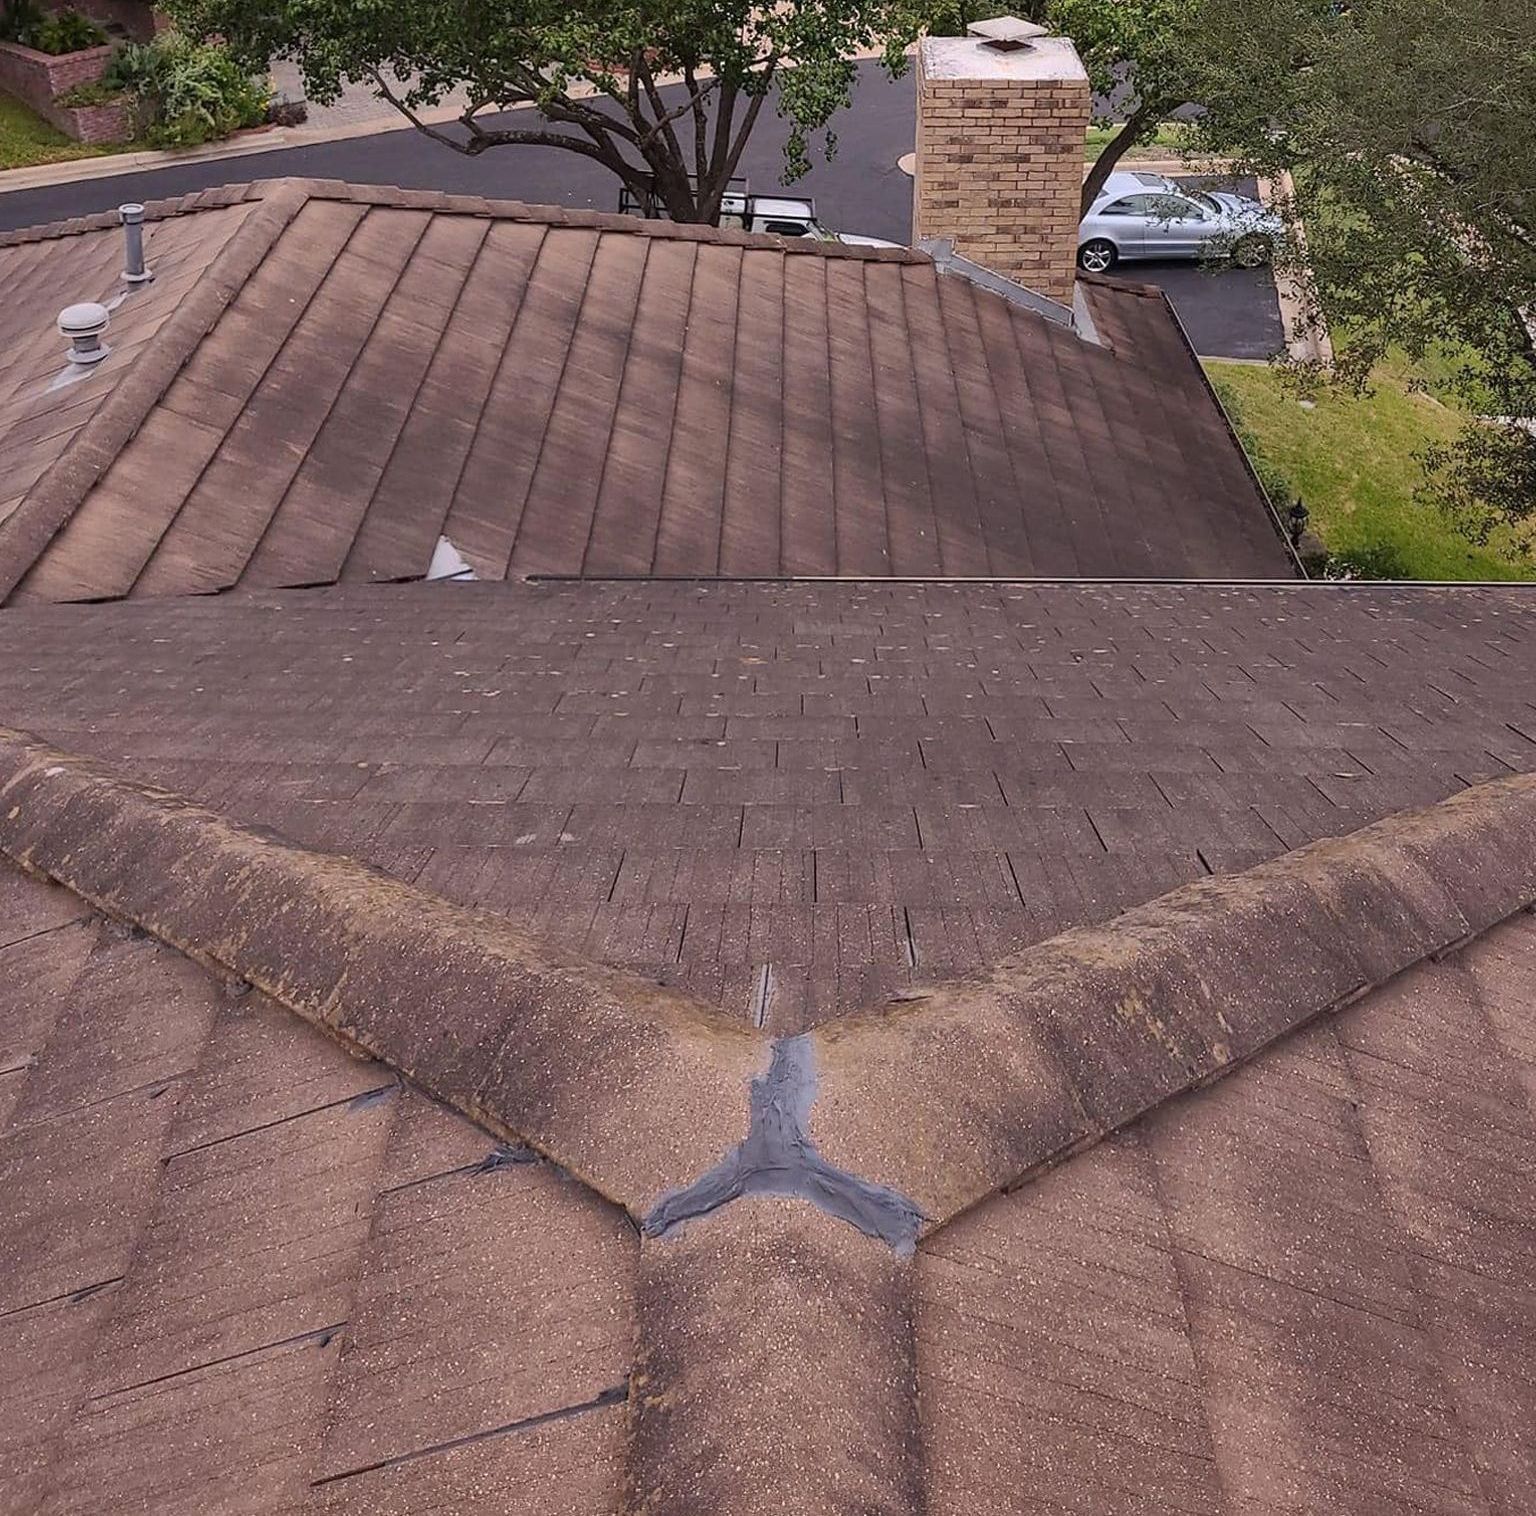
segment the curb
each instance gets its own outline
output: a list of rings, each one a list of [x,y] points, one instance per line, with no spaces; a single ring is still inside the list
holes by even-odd
[[[188,150],[150,150],[0,171],[0,195],[16,192],[277,151],[282,151],[399,131],[417,130],[401,117],[382,117],[335,127],[260,127],[222,142]],[[451,106],[422,113],[423,124],[438,125],[457,120],[459,111]]]
[[[196,149],[182,150],[148,150],[0,171],[0,194],[9,193],[160,169],[183,164],[243,156],[293,146],[293,128],[262,128],[238,138]]]
[[[1226,176],[1237,172],[1234,162],[1223,159],[1142,158],[1127,155],[1117,167],[1117,172],[1129,172],[1142,171],[1170,176],[1179,175],[1202,177]]]

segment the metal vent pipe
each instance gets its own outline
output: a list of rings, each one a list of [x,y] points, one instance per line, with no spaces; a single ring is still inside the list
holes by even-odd
[[[119,215],[125,231],[125,264],[122,277],[127,283],[136,284],[152,280],[153,275],[146,265],[143,233],[144,205],[136,203],[127,203],[119,206]]]

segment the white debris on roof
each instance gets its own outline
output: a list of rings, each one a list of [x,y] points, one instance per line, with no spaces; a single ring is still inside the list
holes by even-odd
[[[428,580],[448,579],[473,580],[477,577],[472,567],[446,535],[438,538],[426,576]]]

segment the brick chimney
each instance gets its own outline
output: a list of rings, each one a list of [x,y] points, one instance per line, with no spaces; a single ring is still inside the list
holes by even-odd
[[[973,25],[965,38],[924,38],[919,49],[916,161],[914,179],[914,241],[949,238],[961,255],[1058,301],[1072,300],[1086,131],[1091,121],[1091,91],[1086,71],[1072,43],[1026,21],[1005,17]]]

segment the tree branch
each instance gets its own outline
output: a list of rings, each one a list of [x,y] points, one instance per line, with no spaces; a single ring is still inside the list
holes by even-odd
[[[779,60],[777,52],[769,55],[763,67],[764,87],[760,91],[753,93],[739,131],[728,155],[721,178],[722,187],[734,175],[740,159],[768,93],[768,87]]]
[[[652,111],[653,129],[645,135],[654,143],[654,131],[659,129],[664,136],[668,148],[678,162],[682,162],[682,150],[672,126],[672,121],[678,118],[676,114],[670,115],[666,112],[649,65],[641,54],[639,58],[639,77]]]
[[[714,137],[706,173],[711,192],[703,209],[707,220],[714,221],[718,219],[722,198],[731,177],[728,167],[730,160],[729,148],[738,94],[737,85],[730,83],[723,87],[717,104]]]
[[[690,98],[681,105],[652,123],[648,130],[642,133],[637,144],[642,147],[654,139],[657,133],[690,112],[697,109],[702,101],[720,85],[719,77],[712,77],[704,81],[702,86],[695,88],[690,81]]]
[[[703,102],[703,96],[699,93],[694,69],[691,63],[685,63],[683,69],[688,107],[693,116],[694,158],[694,174],[701,196],[704,191],[708,155],[708,118]]]
[[[466,156],[474,156],[479,149],[472,149],[470,144],[424,122],[413,108],[408,105],[389,88],[378,68],[370,67],[368,71],[380,96],[405,117],[411,125],[428,137]],[[472,104],[461,119],[471,132],[471,142],[478,128],[472,120],[473,113],[477,106]]]
[[[1083,184],[1080,215],[1086,216],[1110,175],[1126,152],[1166,115],[1169,106],[1163,101],[1148,100],[1140,103],[1092,166]]]
[[[632,126],[602,111],[567,97],[545,103],[535,102],[535,107],[548,119],[557,123],[578,126],[589,134],[598,133],[611,134],[638,148],[641,144],[640,134]]]

